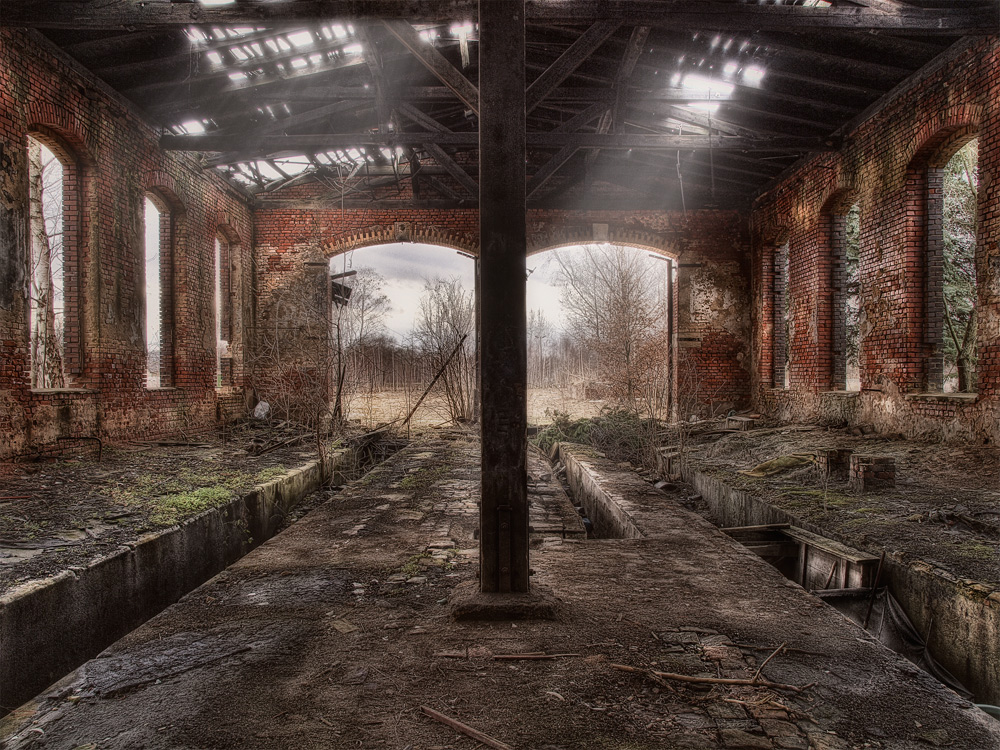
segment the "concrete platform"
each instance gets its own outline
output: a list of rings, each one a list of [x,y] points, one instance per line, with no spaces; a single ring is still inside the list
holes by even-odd
[[[552,535],[536,540],[532,560],[536,580],[560,598],[556,621],[454,622],[448,598],[458,584],[474,580],[478,445],[458,433],[406,449],[348,490],[195,591],[0,723],[0,745],[6,748],[395,748],[474,748],[478,744],[422,713],[425,705],[515,748],[541,750],[580,748],[765,748],[814,749],[955,747],[976,750],[1000,747],[1000,725],[879,644],[666,494],[654,533],[639,539],[583,541]],[[762,662],[783,642],[789,648],[766,663],[760,677],[805,689],[798,691],[757,686],[691,684],[620,669],[613,665],[714,678],[752,679]]]

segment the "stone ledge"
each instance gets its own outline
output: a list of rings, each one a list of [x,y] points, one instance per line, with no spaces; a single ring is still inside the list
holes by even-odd
[[[958,393],[927,392],[921,393],[904,394],[904,398],[909,401],[922,401],[948,403],[976,403],[979,397],[979,393]]]

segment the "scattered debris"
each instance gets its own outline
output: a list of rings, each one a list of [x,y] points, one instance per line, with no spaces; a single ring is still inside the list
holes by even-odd
[[[421,711],[431,718],[454,729],[459,732],[474,739],[482,744],[497,750],[514,750],[511,746],[497,740],[461,722],[449,717],[426,706],[421,706]]]
[[[778,690],[787,690],[798,693],[802,692],[812,687],[815,683],[799,686],[762,680],[756,677],[751,679],[735,678],[723,678],[697,677],[653,670],[612,663],[611,667],[620,671],[639,673],[651,678],[658,682],[665,679],[695,684],[742,686],[763,687]]]

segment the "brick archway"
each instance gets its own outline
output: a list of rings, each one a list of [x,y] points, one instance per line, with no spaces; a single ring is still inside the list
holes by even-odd
[[[434,225],[424,225],[408,221],[402,221],[389,224],[375,225],[341,236],[322,244],[324,256],[328,258],[365,247],[401,243],[417,243],[451,248],[478,256],[479,252],[478,237]]]
[[[626,227],[619,227],[612,224],[603,224],[596,223],[572,227],[562,227],[554,231],[541,231],[529,232],[528,241],[528,256],[557,248],[591,244],[607,244],[646,251],[677,260],[680,252],[672,241],[663,236]]]

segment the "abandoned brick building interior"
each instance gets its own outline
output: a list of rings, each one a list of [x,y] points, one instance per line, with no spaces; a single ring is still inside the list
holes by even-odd
[[[1000,748],[1000,129],[1000,5],[983,0],[0,0],[0,746],[11,748],[797,748]],[[374,292],[364,255],[389,246],[433,277],[437,257],[468,264],[472,286],[427,282],[441,316],[413,345],[361,332],[391,300]],[[558,340],[526,306],[526,278],[543,257],[558,257],[564,310],[577,321]],[[651,295],[639,308],[600,284],[627,276]]]

